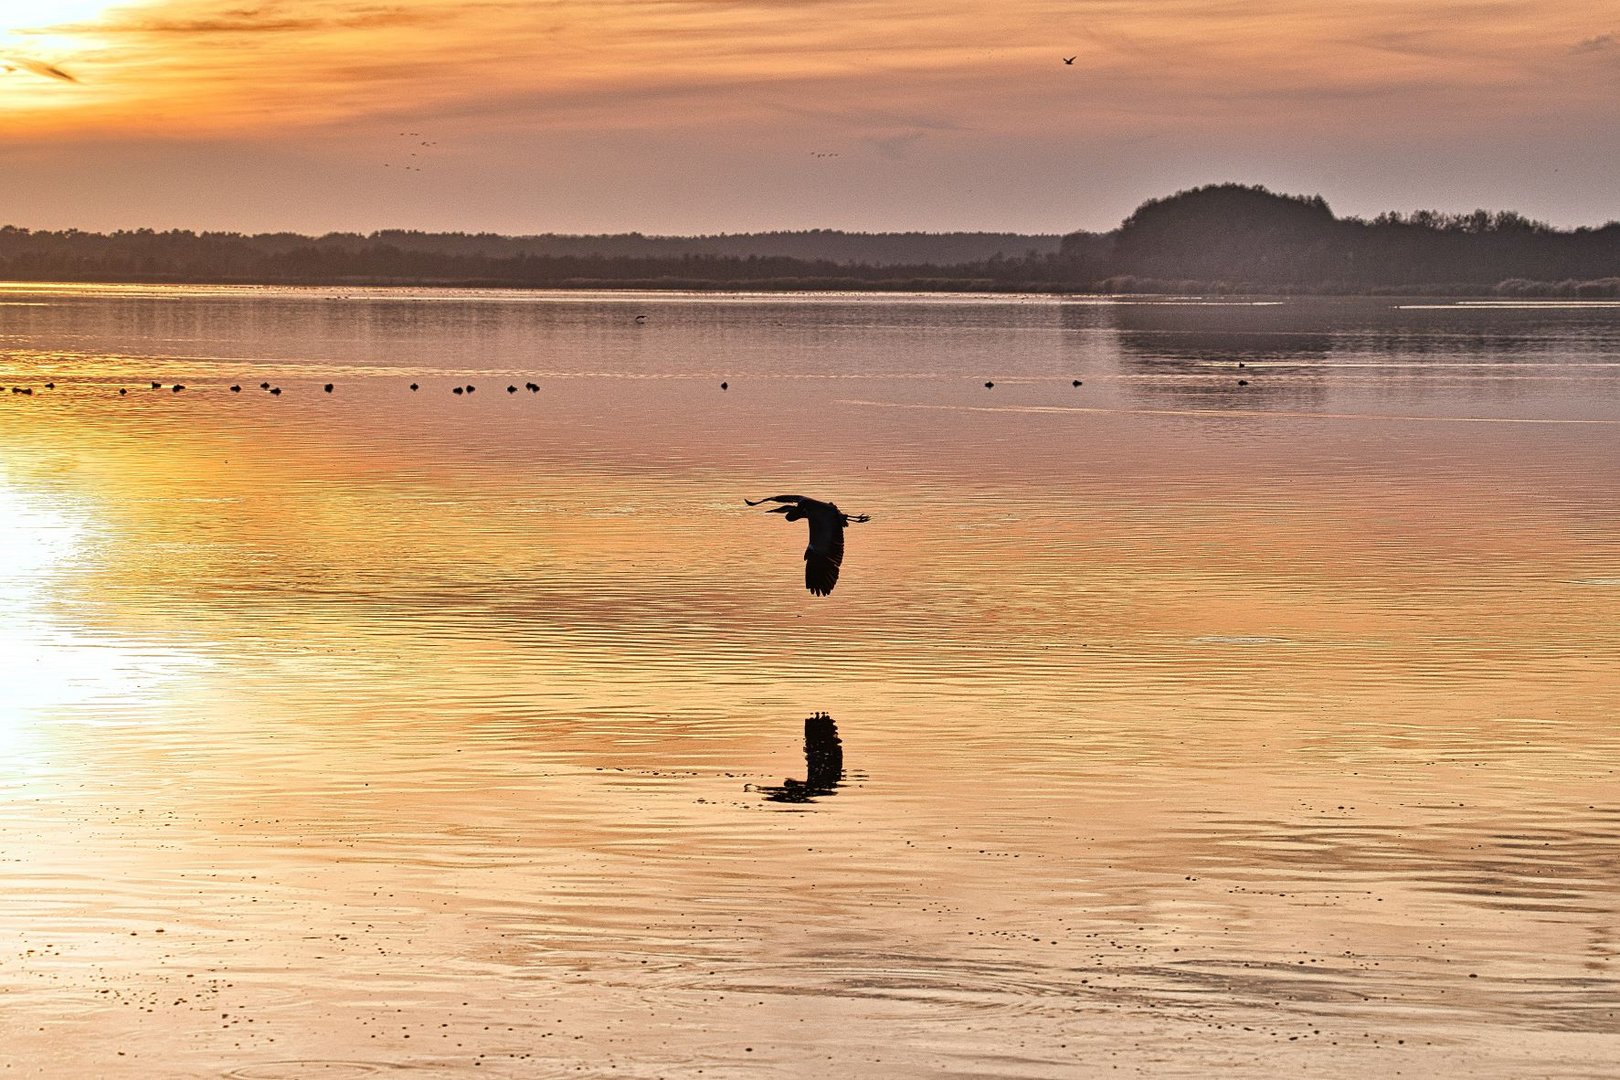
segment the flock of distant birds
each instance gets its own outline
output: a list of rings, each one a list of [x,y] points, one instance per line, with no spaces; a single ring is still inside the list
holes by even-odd
[[[788,521],[806,520],[809,530],[809,542],[804,554],[806,588],[815,596],[829,596],[838,580],[844,553],[844,529],[850,524],[870,521],[869,516],[844,514],[834,503],[796,495],[779,495],[756,500],[744,500],[748,506],[757,506],[767,502],[782,503],[766,512],[784,515]],[[475,384],[457,384],[450,389],[453,394],[458,396],[474,394],[477,388]],[[263,380],[259,385],[260,390],[278,398],[282,393],[282,387]],[[35,393],[33,386],[10,386],[11,394],[31,396]],[[534,381],[526,381],[521,388],[537,395],[542,388]],[[169,392],[178,394],[187,389],[185,384],[177,382],[168,385]],[[334,393],[336,384],[329,382],[322,384],[323,393]],[[515,383],[505,387],[508,394],[515,395],[520,389]],[[150,389],[161,390],[166,385],[158,381],[150,381]],[[230,393],[242,393],[242,384],[231,384]],[[413,382],[408,385],[411,392],[419,392],[420,383]],[[118,394],[123,397],[129,393],[128,387],[119,387]],[[43,384],[46,390],[57,389],[54,381]],[[1077,388],[1083,386],[1083,380],[1073,379],[1072,386]],[[729,390],[729,381],[719,383],[721,391]],[[985,381],[984,388],[994,389],[994,381]],[[1238,384],[1245,387],[1249,382],[1239,379]],[[645,320],[645,316],[636,316],[637,321]]]
[[[766,512],[785,515],[788,522],[806,520],[809,530],[809,542],[804,554],[806,588],[815,596],[829,596],[838,580],[844,553],[844,530],[849,524],[869,522],[870,516],[844,514],[835,504],[798,495],[779,495],[756,500],[744,500],[748,506],[757,506],[767,502],[782,503]],[[281,396],[283,388],[268,381],[261,381],[259,389],[273,396]],[[474,383],[452,386],[452,394],[461,395],[477,392]],[[34,396],[33,386],[13,386],[9,388],[13,395]],[[170,393],[178,394],[188,389],[184,383],[176,382],[168,385]],[[522,388],[537,395],[542,387],[532,381],[526,381]],[[328,381],[322,385],[323,393],[332,394],[337,386]],[[151,390],[163,390],[166,384],[154,380],[149,383]],[[231,384],[229,392],[239,394],[243,389],[242,384]],[[506,387],[508,394],[516,394],[520,389],[515,383]],[[43,383],[45,390],[56,390],[56,382]],[[420,384],[413,382],[408,386],[412,392],[420,391]],[[117,394],[127,396],[129,387],[120,387]],[[720,388],[725,391],[730,384],[722,382]]]

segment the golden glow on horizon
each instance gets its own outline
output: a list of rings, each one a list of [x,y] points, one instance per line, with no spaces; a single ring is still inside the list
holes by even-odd
[[[117,6],[131,6],[127,1],[121,5],[118,0],[52,0],[47,5],[34,0],[0,0],[0,33],[45,30],[77,24],[98,18],[109,9]]]

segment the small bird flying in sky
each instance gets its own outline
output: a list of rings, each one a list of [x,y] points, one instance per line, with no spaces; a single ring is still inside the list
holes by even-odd
[[[1062,58],[1065,65],[1073,65],[1078,55]]]
[[[869,515],[846,515],[834,504],[796,495],[780,495],[759,500],[744,500],[748,506],[757,506],[767,502],[784,503],[767,511],[785,515],[788,521],[807,520],[809,525],[809,543],[804,553],[806,587],[813,595],[829,596],[838,579],[844,552],[844,527],[849,524],[870,521]]]

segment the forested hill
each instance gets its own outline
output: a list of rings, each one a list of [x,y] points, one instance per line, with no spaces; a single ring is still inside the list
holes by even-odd
[[[1336,217],[1322,197],[1275,194],[1262,187],[1220,183],[1148,201],[1110,233],[1077,232],[1062,236],[997,233],[850,233],[828,230],[687,237],[459,234],[394,230],[318,236],[137,230],[105,234],[0,227],[0,279],[93,281],[691,288],[1028,290],[1032,291],[1281,293],[1444,292],[1467,294],[1620,296],[1620,222],[1562,231],[1510,211],[1386,213],[1370,219]]]
[[[1060,256],[1076,278],[1111,279],[1115,288],[1151,282],[1192,282],[1217,291],[1290,291],[1355,292],[1450,288],[1454,291],[1532,292],[1590,284],[1593,295],[1613,295],[1620,285],[1620,222],[1563,231],[1511,211],[1383,213],[1371,219],[1336,217],[1321,196],[1280,195],[1261,187],[1224,184],[1194,189],[1144,203],[1102,244],[1095,233],[1075,233],[1065,239]]]

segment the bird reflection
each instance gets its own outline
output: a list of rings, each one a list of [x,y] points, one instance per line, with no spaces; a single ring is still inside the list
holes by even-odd
[[[780,786],[769,785],[758,788],[770,801],[786,803],[806,803],[818,797],[834,794],[844,775],[842,748],[835,721],[828,714],[819,712],[805,719],[804,747],[807,777],[803,782],[786,778]]]

